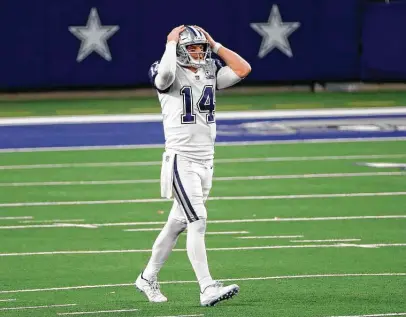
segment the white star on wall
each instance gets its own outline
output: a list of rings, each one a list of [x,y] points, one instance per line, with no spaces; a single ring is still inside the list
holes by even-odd
[[[273,5],[269,18],[267,23],[251,23],[250,26],[263,37],[259,51],[258,55],[259,59],[264,57],[275,48],[277,48],[289,57],[292,57],[293,55],[288,38],[292,33],[300,27],[300,22],[283,22],[277,5]]]
[[[77,57],[77,62],[81,62],[89,55],[93,52],[97,53],[107,61],[111,61],[112,59],[110,51],[107,42],[107,40],[119,30],[119,25],[109,26],[102,26],[100,20],[98,13],[96,8],[92,8],[90,12],[86,26],[70,26],[69,31],[79,39],[81,40],[81,45]]]

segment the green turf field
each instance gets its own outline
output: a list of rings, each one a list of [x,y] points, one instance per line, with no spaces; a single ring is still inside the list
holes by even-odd
[[[241,292],[236,298],[211,308],[199,307],[199,290],[185,250],[185,235],[181,236],[176,247],[160,275],[161,287],[170,302],[162,304],[151,304],[131,285],[148,260],[155,237],[167,217],[171,203],[160,199],[159,180],[162,149],[135,149],[13,153],[0,153],[0,316],[21,317],[74,316],[257,316],[298,317],[351,316],[406,316],[406,173],[395,169],[377,169],[359,166],[355,162],[391,162],[406,163],[406,141],[386,141],[381,142],[311,143],[234,146],[217,146],[216,152],[215,177],[210,199],[207,203],[209,221],[206,241],[211,272],[214,278],[241,285]]]
[[[270,110],[337,108],[370,107],[389,107],[406,105],[406,92],[402,91],[394,92],[386,91],[370,92],[328,92],[322,93],[300,92],[269,93],[225,94],[220,91],[216,97],[218,109],[222,111]],[[83,99],[49,100],[22,100],[18,101],[0,100],[0,117],[48,116],[53,115],[83,115],[116,114],[161,113],[158,99],[155,95],[151,97],[125,98]]]

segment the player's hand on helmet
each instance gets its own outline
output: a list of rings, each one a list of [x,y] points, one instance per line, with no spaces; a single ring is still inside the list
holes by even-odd
[[[184,31],[185,30],[185,26],[183,25],[176,27],[168,34],[167,38],[167,42],[174,41],[177,43],[178,43],[180,35],[180,33]]]
[[[204,34],[211,47],[215,47],[214,46],[216,43],[209,33],[202,28],[198,26],[194,26],[197,28]]]

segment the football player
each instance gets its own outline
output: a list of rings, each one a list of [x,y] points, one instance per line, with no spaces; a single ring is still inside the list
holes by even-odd
[[[154,243],[151,257],[145,269],[138,277],[135,283],[137,289],[144,293],[151,302],[164,302],[168,299],[161,293],[157,278],[159,272],[175,245],[180,234],[187,228],[187,253],[200,287],[200,302],[202,306],[212,306],[221,301],[232,297],[239,292],[239,285],[223,286],[220,282],[213,280],[209,270],[206,252],[205,239],[207,213],[205,206],[212,184],[214,147],[216,135],[216,123],[215,116],[216,100],[215,93],[217,89],[223,89],[234,85],[247,76],[251,70],[249,63],[236,53],[217,42],[201,27],[183,25],[173,29],[168,35],[165,51],[160,61],[153,63],[149,71],[150,80],[156,89],[162,110],[165,141],[161,172],[161,196],[175,199],[167,222]],[[226,65],[211,56],[212,52],[216,53]]]

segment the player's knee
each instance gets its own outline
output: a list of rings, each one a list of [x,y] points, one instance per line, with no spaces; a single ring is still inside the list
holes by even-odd
[[[207,217],[207,211],[203,202],[202,201],[198,204],[195,204],[194,207],[195,212],[196,216],[196,220],[204,219],[204,221]]]
[[[197,193],[192,193],[189,195],[185,195],[182,199],[182,197],[179,199],[179,203],[182,207],[184,213],[187,218],[189,223],[203,218],[207,218],[207,213],[205,205],[203,200],[203,196],[201,194]]]
[[[177,235],[181,234],[182,232],[186,230],[187,226],[187,223],[183,221],[173,218],[169,218],[167,224],[165,225],[170,227],[172,232],[173,232]]]
[[[206,219],[204,218],[188,223],[188,231],[194,231],[199,234],[202,235],[204,235],[206,231]]]

